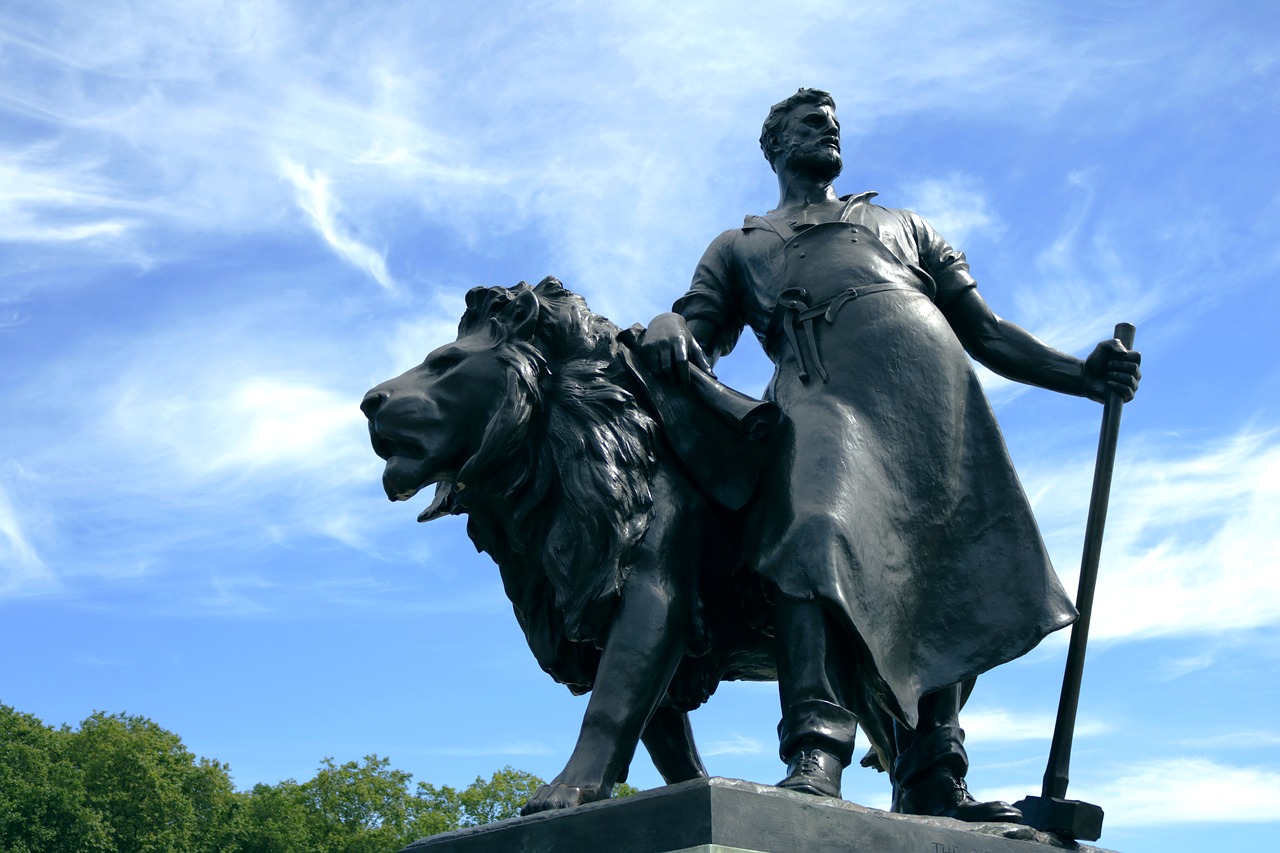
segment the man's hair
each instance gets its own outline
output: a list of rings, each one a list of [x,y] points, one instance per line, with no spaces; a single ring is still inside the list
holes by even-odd
[[[775,160],[781,149],[782,133],[789,115],[795,109],[804,105],[827,106],[835,110],[835,102],[830,94],[821,90],[810,88],[800,88],[795,94],[776,104],[771,108],[763,126],[760,141],[760,145],[765,157],[776,173]]]

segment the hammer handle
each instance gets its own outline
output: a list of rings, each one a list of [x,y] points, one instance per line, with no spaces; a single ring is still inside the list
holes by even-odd
[[[1077,712],[1089,629],[1112,479],[1123,401],[1119,393],[1108,390],[1104,402],[1104,410],[1086,529],[1076,606],[1080,615],[1072,630],[1063,683],[1048,764],[1043,782],[1042,795],[1047,798],[1065,798],[1069,777],[1070,755]],[[1127,349],[1132,349],[1136,330],[1132,324],[1120,323],[1115,326],[1114,336]]]

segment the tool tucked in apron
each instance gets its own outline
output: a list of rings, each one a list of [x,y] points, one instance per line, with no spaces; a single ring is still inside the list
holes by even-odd
[[[765,220],[784,240],[783,290],[780,294],[766,335],[772,355],[785,344],[797,364],[800,381],[809,382],[813,371],[826,383],[829,377],[816,343],[815,324],[834,325],[843,306],[851,301],[890,291],[932,297],[936,291],[936,283],[923,269],[903,262],[866,226],[841,220],[813,225],[797,232],[782,217],[770,216]]]

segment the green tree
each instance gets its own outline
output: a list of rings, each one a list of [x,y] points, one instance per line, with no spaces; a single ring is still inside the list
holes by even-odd
[[[416,797],[421,805],[412,827],[416,838],[423,838],[454,830],[464,826],[464,809],[459,791],[449,786],[436,786],[426,783],[418,783]]]
[[[438,786],[427,783],[418,783],[418,797],[425,805],[422,829],[430,829],[423,835],[432,835],[460,828],[485,824],[518,815],[520,809],[543,781],[532,774],[508,766],[493,774],[488,781],[478,775],[472,784],[460,791],[450,786]]]
[[[81,773],[89,805],[100,814],[115,849],[132,853],[168,853],[172,851],[223,853],[230,837],[235,806],[234,792],[225,764],[196,757],[184,747],[180,738],[145,717],[97,712],[82,723],[78,732],[66,732],[68,756]]]
[[[201,757],[191,766],[185,769],[182,790],[191,803],[194,815],[190,850],[194,853],[232,853],[235,846],[244,796],[236,792],[227,765]]]
[[[497,772],[487,781],[478,776],[461,795],[462,808],[466,815],[466,824],[472,827],[504,820],[520,815],[520,810],[543,782],[539,777],[508,765]]]
[[[411,792],[412,775],[391,767],[389,760],[375,755],[342,764],[326,757],[313,778],[301,784],[291,779],[275,785],[258,784],[248,792],[235,791],[226,765],[193,755],[176,735],[142,716],[95,713],[77,729],[48,727],[36,718],[0,704],[0,852],[11,853],[393,853],[417,839],[456,829],[514,817],[543,780],[509,766],[462,789],[421,783]],[[618,785],[614,796],[634,794],[634,787]]]
[[[536,775],[515,769],[508,765],[493,774],[489,781],[478,776],[473,783],[461,791],[451,787],[418,783],[418,797],[427,803],[416,828],[426,830],[418,837],[424,837],[464,827],[481,825],[517,816],[524,805],[544,781]],[[624,783],[617,783],[612,796],[618,798],[634,795],[640,790]]]
[[[368,755],[362,764],[352,761],[338,766],[331,757],[324,759],[316,777],[299,787],[317,832],[320,847],[327,853],[379,853],[397,850],[414,839],[412,827],[422,804],[407,790],[412,774],[391,768],[389,759]]]
[[[235,843],[228,848],[238,853],[323,853],[319,837],[320,822],[313,819],[308,807],[306,791],[295,781],[290,779],[273,786],[261,783],[239,796],[240,804],[235,829]]]
[[[326,757],[314,778],[301,784],[290,779],[275,786],[259,785],[242,797],[236,846],[227,848],[248,853],[393,853],[415,840],[448,831],[513,816],[541,782],[536,776],[507,767],[486,780],[479,776],[472,785],[462,791],[446,786],[419,784],[415,793],[409,793],[410,774],[391,768],[388,759],[370,755],[361,762],[338,763]]]
[[[480,825],[518,816],[520,810],[540,785],[544,784],[542,779],[525,771],[515,770],[509,765],[496,772],[487,782],[480,776],[462,792],[459,798],[464,811],[466,825]]]
[[[10,853],[115,853],[116,849],[100,816],[89,804],[81,772],[69,759],[67,753],[68,732],[51,729],[33,716],[17,712],[11,707],[0,705],[0,849]]]
[[[640,789],[634,787],[624,782],[616,783],[611,797],[616,799],[627,797],[640,793]]]

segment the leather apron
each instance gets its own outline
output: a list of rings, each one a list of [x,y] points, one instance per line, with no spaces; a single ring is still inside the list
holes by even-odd
[[[933,299],[937,286],[925,270],[902,261],[864,225],[842,221],[822,223],[794,233],[776,214],[763,220],[784,239],[783,285],[765,343],[776,369],[768,394],[788,415],[748,521],[748,560],[787,597],[821,601],[853,634],[860,680],[882,708],[913,727],[920,695],[972,677],[1028,651],[1047,633],[1070,623],[1076,615],[1056,578],[994,418],[965,351]]]

